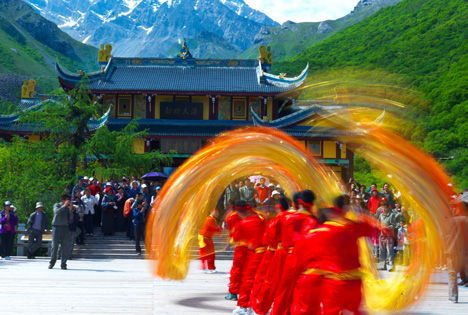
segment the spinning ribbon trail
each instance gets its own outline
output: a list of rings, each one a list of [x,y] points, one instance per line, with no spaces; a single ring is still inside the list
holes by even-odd
[[[225,188],[234,180],[260,174],[274,179],[281,184],[289,195],[296,191],[310,189],[316,193],[318,199],[316,204],[331,204],[334,197],[343,193],[343,186],[331,170],[317,162],[302,144],[280,131],[268,128],[252,127],[224,133],[192,157],[173,174],[165,184],[150,213],[147,227],[146,246],[154,275],[164,279],[181,280],[186,277],[190,260],[189,249],[195,245],[198,233],[207,215],[216,205]],[[387,280],[380,279],[373,262],[373,258],[365,240],[361,242],[362,264],[365,275],[363,279],[366,306],[371,311],[396,311],[408,306],[421,296],[430,278],[435,259],[443,248],[442,237],[448,234],[445,221],[452,216],[447,191],[448,177],[435,161],[399,136],[382,127],[369,124],[357,125],[349,120],[343,122],[350,133],[345,139],[337,139],[347,143],[349,148],[371,163],[385,174],[391,174],[389,181],[392,185],[405,193],[405,201],[411,205],[419,218],[412,224],[414,239],[412,250],[413,258],[409,269],[402,273],[395,273]],[[341,119],[330,114],[330,119]]]

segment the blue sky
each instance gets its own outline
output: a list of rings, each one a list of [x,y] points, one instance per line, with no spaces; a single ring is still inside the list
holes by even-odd
[[[274,20],[280,23],[290,20],[296,22],[314,22],[340,18],[349,13],[360,0],[244,0],[249,6],[266,14]]]

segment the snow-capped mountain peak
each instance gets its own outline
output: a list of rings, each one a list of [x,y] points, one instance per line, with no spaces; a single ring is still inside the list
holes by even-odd
[[[211,33],[217,41],[224,40],[235,49],[245,50],[253,44],[254,37],[263,26],[275,26],[279,25],[263,13],[249,7],[243,0],[73,0],[24,0],[42,15],[56,24],[64,31],[79,41],[99,47],[102,43],[111,43],[114,48],[113,55],[120,56],[166,56],[169,48],[181,38],[195,38],[202,32]]]

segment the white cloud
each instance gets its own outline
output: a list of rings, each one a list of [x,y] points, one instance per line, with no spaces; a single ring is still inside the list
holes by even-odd
[[[277,22],[282,23],[288,20],[296,22],[315,22],[340,18],[351,12],[359,1],[360,0],[244,0],[249,6],[264,13]]]

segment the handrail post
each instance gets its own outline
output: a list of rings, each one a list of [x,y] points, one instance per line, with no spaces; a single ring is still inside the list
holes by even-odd
[[[18,247],[17,248],[17,256],[24,256],[24,246],[20,246]],[[25,235],[22,233],[17,233],[17,243],[20,244],[25,244],[25,242],[21,240],[21,236],[19,235]],[[25,231],[25,225],[24,223],[20,223],[19,225],[18,223],[18,231]]]

